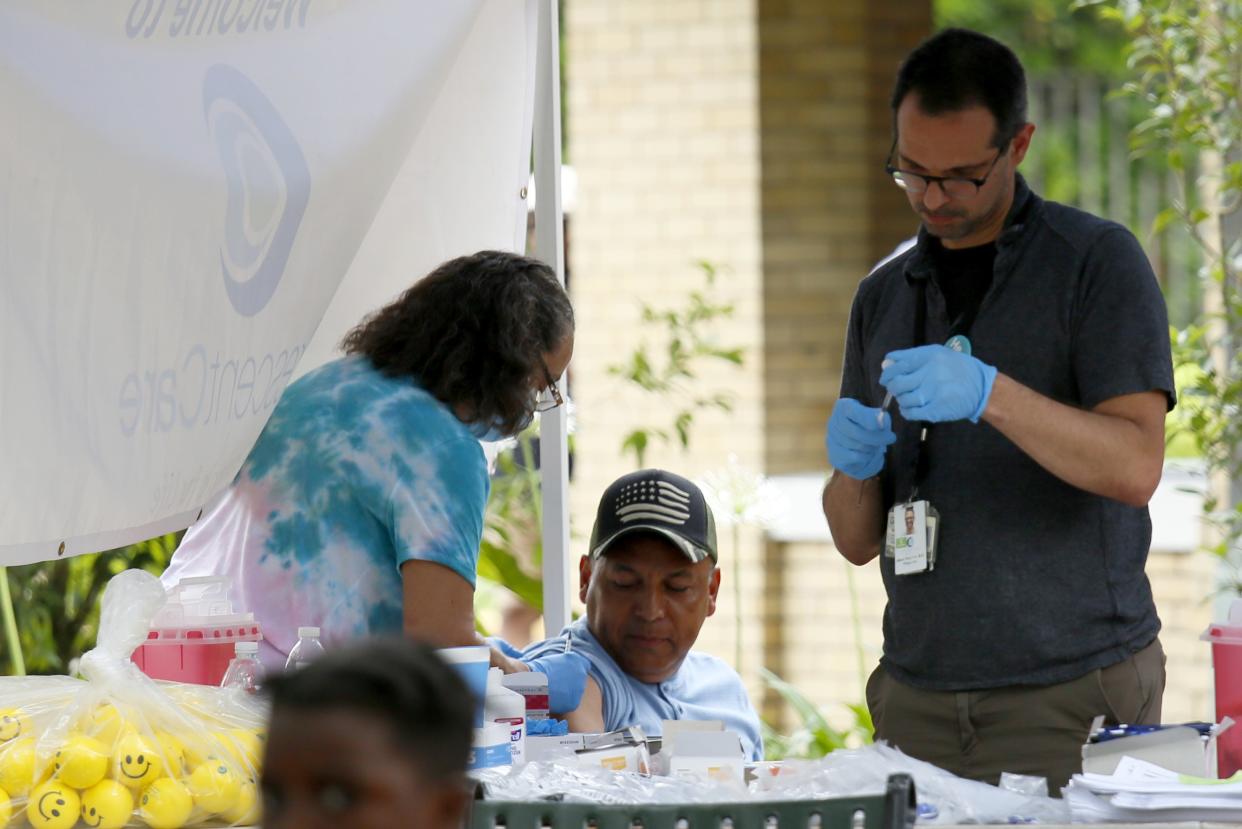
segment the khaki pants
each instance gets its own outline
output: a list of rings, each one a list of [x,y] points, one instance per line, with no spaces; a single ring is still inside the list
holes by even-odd
[[[987,690],[948,692],[920,690],[898,682],[880,666],[872,673],[866,688],[867,701],[876,729],[876,739],[883,739],[908,754],[963,777],[996,784],[1002,771],[1048,777],[1049,792],[1056,797],[1071,775],[1081,771],[1081,750],[1094,716],[1104,715],[1109,724],[1159,723],[1165,679],[1165,657],[1158,639],[1124,661],[1067,682],[1050,686],[1019,686]]]

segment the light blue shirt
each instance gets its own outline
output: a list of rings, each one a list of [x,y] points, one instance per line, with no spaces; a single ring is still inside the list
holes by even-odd
[[[662,720],[721,720],[726,728],[740,734],[745,753],[752,760],[763,760],[763,747],[758,718],[737,672],[719,658],[703,653],[691,651],[673,676],[661,683],[641,682],[625,673],[589,631],[586,618],[582,617],[565,628],[560,637],[533,644],[522,653],[523,660],[565,651],[567,636],[574,652],[586,658],[590,664],[590,674],[602,691],[605,729],[612,730],[638,724],[648,736],[660,735]]]
[[[265,639],[260,651],[265,665],[279,666],[297,638],[297,626],[318,625],[326,645],[378,634],[396,634],[402,630],[403,592],[400,566],[410,559],[441,563],[474,587],[489,481],[485,458],[478,441],[450,410],[409,377],[392,378],[375,369],[368,359],[354,356],[333,361],[302,377],[287,388],[236,478],[219,503],[188,530],[161,581],[168,587],[188,576],[229,575],[236,609],[254,612]]]

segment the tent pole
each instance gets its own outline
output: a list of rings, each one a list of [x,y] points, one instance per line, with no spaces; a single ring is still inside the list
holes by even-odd
[[[3,617],[3,625],[7,644],[9,649],[13,675],[18,676],[25,676],[25,666],[16,624],[7,571],[6,567],[0,567],[0,613]]]
[[[561,145],[558,0],[538,0],[538,25],[534,120],[534,147],[536,255],[552,267],[563,285],[565,278],[563,231],[563,214],[560,183]],[[540,415],[540,467],[542,482],[543,521],[542,526],[544,619],[546,635],[555,636],[570,620],[570,570],[569,565],[567,412],[563,406]]]

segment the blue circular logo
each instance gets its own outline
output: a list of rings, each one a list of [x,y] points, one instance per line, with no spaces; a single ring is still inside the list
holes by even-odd
[[[280,282],[309,199],[312,178],[297,139],[266,96],[247,77],[231,66],[216,64],[207,71],[203,89],[204,111],[208,129],[217,149],[227,185],[224,241],[219,252],[224,284],[233,307],[244,316],[255,316],[269,303]]]

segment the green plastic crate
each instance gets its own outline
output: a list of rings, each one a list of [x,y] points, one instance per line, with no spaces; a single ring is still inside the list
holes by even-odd
[[[888,777],[886,794],[814,800],[673,805],[604,805],[546,802],[475,801],[469,823],[470,829],[617,829],[639,826],[643,829],[806,829],[911,829],[917,812],[913,779],[907,774],[895,774]]]

